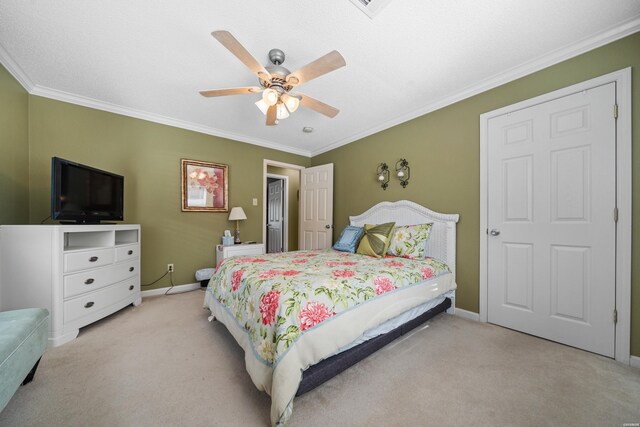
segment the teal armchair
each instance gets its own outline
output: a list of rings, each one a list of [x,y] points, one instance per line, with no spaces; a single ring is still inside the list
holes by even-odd
[[[47,347],[48,335],[49,312],[45,309],[37,308],[24,309],[0,312],[0,411],[3,410],[21,384],[26,384],[32,380],[40,360]]]

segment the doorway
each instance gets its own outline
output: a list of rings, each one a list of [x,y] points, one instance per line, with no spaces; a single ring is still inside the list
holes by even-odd
[[[631,199],[630,68],[585,82],[485,114],[481,115],[481,200],[480,319],[604,355],[629,364],[630,354],[630,312],[628,302],[630,298],[630,205]]]
[[[283,192],[282,196],[283,210],[282,217],[284,221],[282,228],[282,249],[279,251],[293,251],[298,250],[299,199],[300,179],[300,171],[306,168],[302,166],[264,159],[263,164],[263,225],[263,241],[267,252],[272,252],[269,248],[270,239],[269,238],[269,199],[269,181],[274,182],[280,180],[283,184]],[[278,226],[272,223],[271,226]],[[274,242],[273,237],[270,241]]]
[[[266,238],[266,252],[271,253],[288,252],[288,227],[289,221],[288,214],[289,196],[289,180],[288,176],[269,173],[267,175],[266,210],[267,221],[266,224],[267,229]]]

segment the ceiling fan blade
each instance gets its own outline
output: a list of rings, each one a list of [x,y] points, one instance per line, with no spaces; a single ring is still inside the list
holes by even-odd
[[[277,107],[278,106],[274,105],[268,108],[266,115],[266,124],[267,126],[271,126],[276,125],[277,111]]]
[[[204,90],[199,92],[202,96],[207,97],[213,97],[233,95],[237,95],[258,93],[262,91],[263,89],[256,87],[241,87],[237,88],[218,89],[212,90]]]
[[[249,53],[231,33],[221,30],[223,31],[215,31],[210,34],[233,54],[248,68],[260,78],[266,81],[270,81],[271,79],[270,73]]]
[[[327,116],[331,118],[335,117],[339,113],[338,109],[301,93],[294,93],[301,97],[300,104],[307,108],[311,109],[322,114]]]
[[[286,78],[287,84],[294,86],[304,83],[330,72],[340,68],[346,65],[346,62],[340,53],[334,50],[288,75]]]

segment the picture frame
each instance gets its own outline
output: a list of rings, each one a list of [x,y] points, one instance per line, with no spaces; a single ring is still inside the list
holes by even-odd
[[[228,212],[228,165],[224,164],[186,159],[181,159],[181,196],[182,206],[181,210],[187,212]]]

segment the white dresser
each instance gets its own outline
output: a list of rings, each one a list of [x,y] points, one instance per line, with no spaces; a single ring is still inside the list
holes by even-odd
[[[75,339],[80,328],[115,312],[130,304],[139,305],[141,301],[140,286],[140,251],[141,231],[139,225],[2,225],[0,229],[0,311],[34,307],[48,308],[50,315],[50,326],[49,343],[54,347]]]
[[[224,259],[231,256],[242,256],[261,255],[265,253],[265,245],[262,243],[256,243],[252,244],[242,244],[226,246],[220,245],[216,245],[216,265],[220,263]]]

